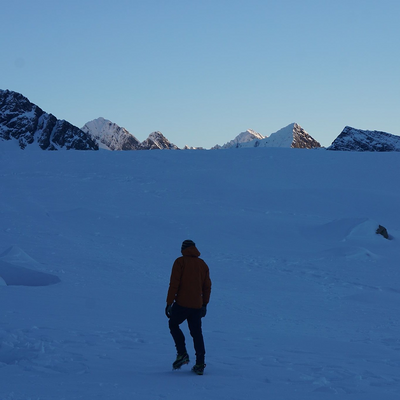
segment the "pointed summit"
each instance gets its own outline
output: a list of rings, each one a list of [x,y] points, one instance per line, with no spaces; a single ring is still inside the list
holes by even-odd
[[[157,131],[156,132],[152,132],[146,140],[141,143],[141,148],[144,149],[154,150],[155,149],[169,149],[174,150],[178,149],[178,147],[172,143],[168,141],[161,132]]]

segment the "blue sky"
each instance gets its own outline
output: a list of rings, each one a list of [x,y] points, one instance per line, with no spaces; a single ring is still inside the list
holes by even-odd
[[[18,91],[46,111],[79,127],[98,117],[104,117],[126,128],[140,140],[144,140],[153,131],[159,130],[172,142],[181,147],[185,145],[209,147],[227,142],[246,129],[253,129],[264,135],[268,135],[293,122],[297,122],[323,145],[328,146],[338,136],[345,125],[363,129],[380,130],[399,135],[400,77],[399,71],[400,5],[399,0],[295,0],[260,1],[252,0],[205,0],[81,1],[13,0],[1,6],[2,32],[0,39],[0,88]]]

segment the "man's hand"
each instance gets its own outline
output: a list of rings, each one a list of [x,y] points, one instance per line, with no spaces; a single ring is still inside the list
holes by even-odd
[[[165,309],[165,313],[167,317],[167,318],[171,318],[172,307],[172,303],[171,305],[167,305]]]
[[[207,312],[207,305],[205,304],[204,303],[201,309],[201,318],[205,317]]]

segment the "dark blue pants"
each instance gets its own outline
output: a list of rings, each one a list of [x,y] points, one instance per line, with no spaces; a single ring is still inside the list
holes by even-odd
[[[204,341],[202,332],[201,309],[186,308],[174,303],[169,321],[169,328],[175,343],[176,349],[178,354],[185,354],[186,352],[185,336],[179,326],[182,323],[187,320],[190,333],[193,339],[194,347],[196,354],[196,364],[204,364],[205,350]]]

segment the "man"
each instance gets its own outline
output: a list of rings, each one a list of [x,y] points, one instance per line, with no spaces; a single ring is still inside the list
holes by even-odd
[[[199,375],[203,374],[205,366],[205,349],[202,331],[202,323],[201,318],[205,316],[211,292],[211,283],[208,266],[203,260],[199,258],[200,254],[195,244],[192,240],[185,240],[182,244],[181,250],[182,256],[176,259],[173,265],[170,279],[170,283],[167,298],[166,314],[169,319],[169,329],[174,340],[177,352],[177,357],[173,365],[173,369],[178,369],[183,365],[189,363],[189,357],[186,348],[185,337],[179,326],[183,322],[187,320],[190,333],[193,339],[194,347],[196,354],[196,363],[191,370]]]

